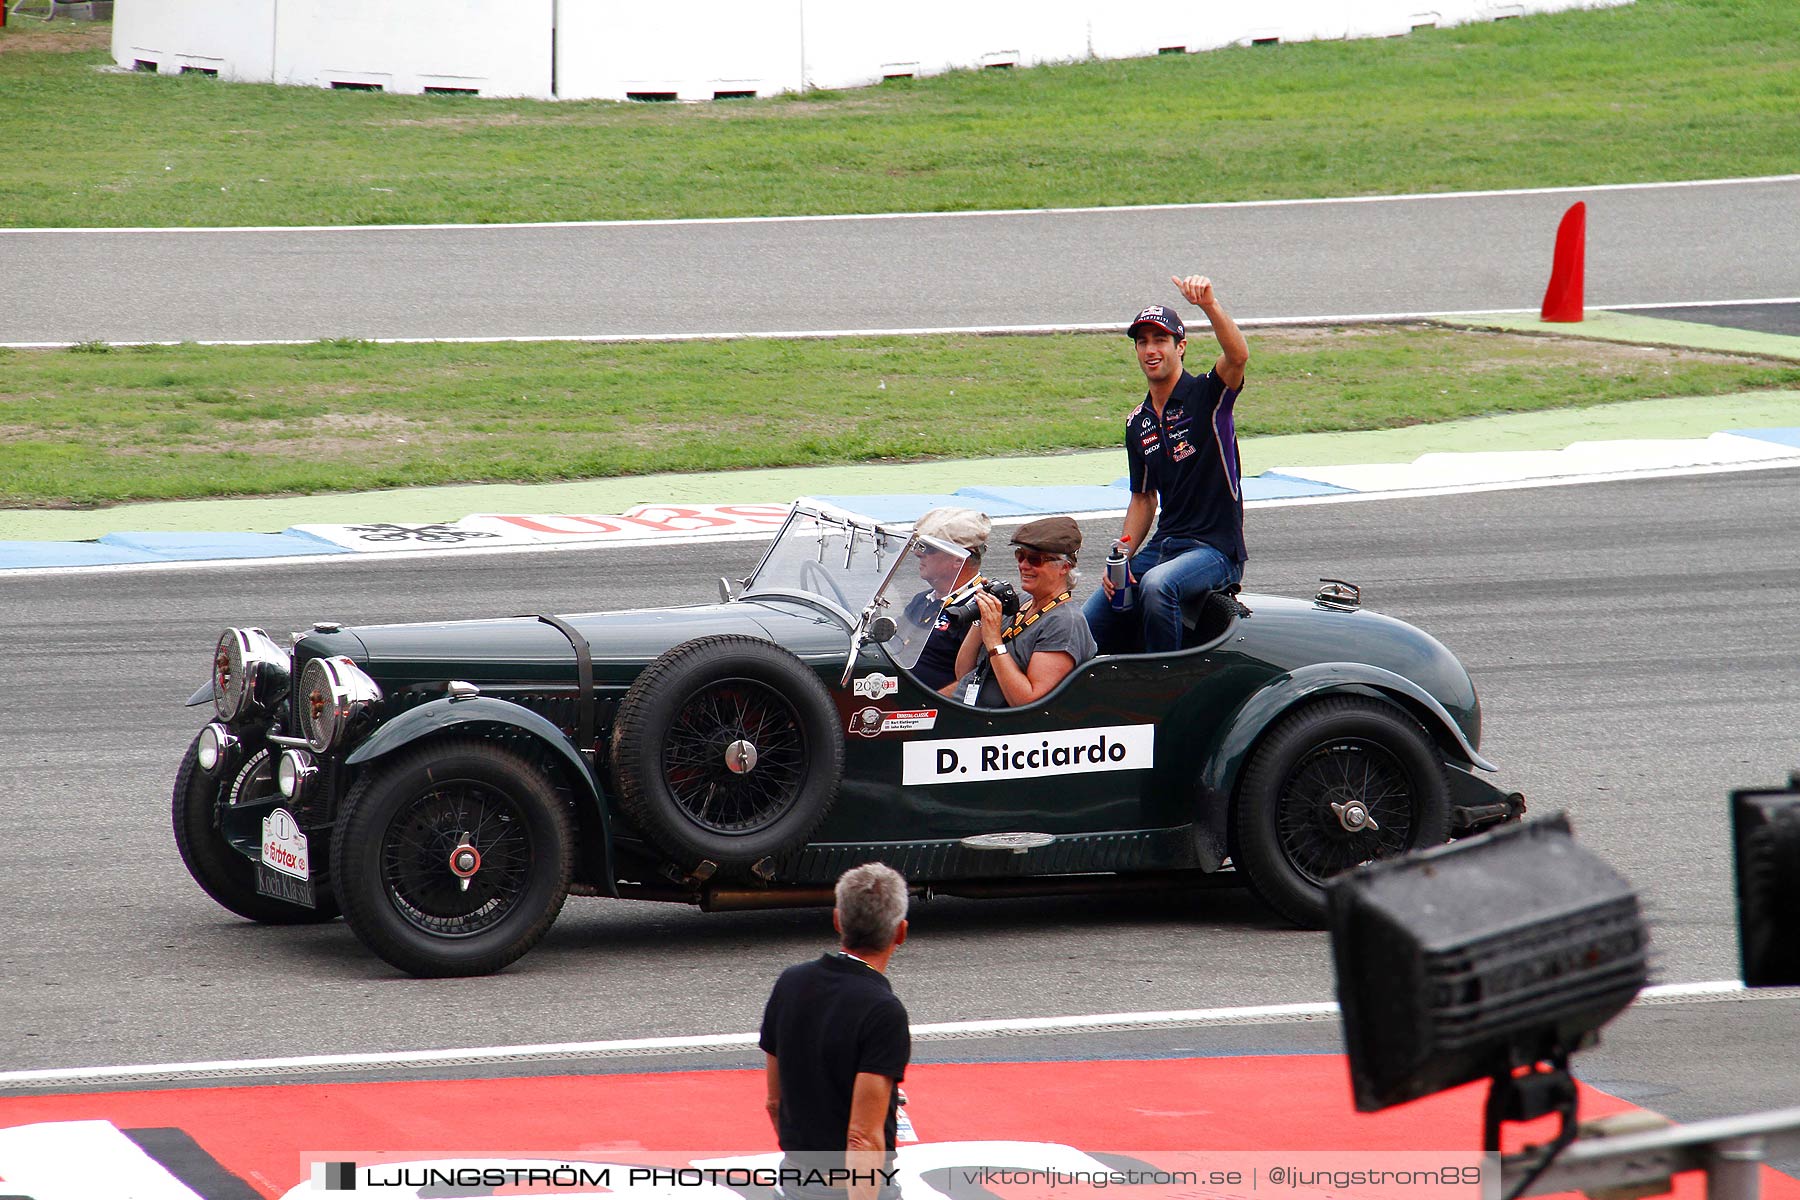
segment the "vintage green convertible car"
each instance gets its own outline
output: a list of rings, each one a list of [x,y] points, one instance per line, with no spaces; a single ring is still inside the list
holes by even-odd
[[[804,502],[794,508],[758,567],[714,604],[620,612],[354,628],[320,623],[285,650],[260,629],[227,629],[216,646],[211,680],[188,702],[216,709],[187,751],[173,787],[173,829],[182,858],[200,887],[233,913],[272,924],[330,920],[340,912],[371,951],[421,977],[491,973],[521,956],[547,931],[570,893],[687,902],[710,910],[828,903],[834,879],[849,866],[879,859],[901,870],[921,893],[993,896],[1192,886],[1228,867],[1291,921],[1321,925],[1324,880],[1346,868],[1517,818],[1524,803],[1483,781],[1477,692],[1456,657],[1419,629],[1360,608],[1355,588],[1330,581],[1314,601],[1212,594],[1192,611],[1187,648],[1173,654],[1105,656],[1086,662],[1041,702],[1017,709],[978,709],[928,690],[909,672],[922,645],[915,534]]]

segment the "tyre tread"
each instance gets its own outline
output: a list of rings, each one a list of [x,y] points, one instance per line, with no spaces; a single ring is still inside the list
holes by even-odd
[[[362,774],[343,801],[334,830],[333,851],[339,903],[349,926],[366,948],[397,968],[422,979],[493,974],[525,955],[549,930],[567,898],[575,860],[574,819],[568,805],[534,765],[508,748],[478,737],[436,738],[402,752],[396,758]],[[392,911],[378,877],[370,888],[360,874],[380,864],[363,861],[367,855],[379,855],[379,839],[365,837],[369,796],[379,787],[420,768],[443,763],[460,754],[489,758],[541,786],[536,800],[544,804],[557,845],[556,880],[551,901],[521,929],[502,937],[490,937],[505,924],[452,943],[459,953],[449,953],[430,944],[430,933],[403,927],[403,919]]]
[[[1258,744],[1240,781],[1233,822],[1238,860],[1252,891],[1268,906],[1300,928],[1324,928],[1326,913],[1323,891],[1299,875],[1272,841],[1257,799],[1284,781],[1279,777],[1298,757],[1292,746],[1305,743],[1307,730],[1344,718],[1369,717],[1393,723],[1394,730],[1417,740],[1414,749],[1423,749],[1433,764],[1434,791],[1418,817],[1409,850],[1442,842],[1448,838],[1449,786],[1440,751],[1413,715],[1392,702],[1361,696],[1329,695],[1303,703],[1276,722]]]

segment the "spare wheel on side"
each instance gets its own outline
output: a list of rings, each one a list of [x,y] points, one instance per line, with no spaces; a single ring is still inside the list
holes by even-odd
[[[621,808],[644,835],[686,870],[706,860],[724,867],[742,867],[803,844],[829,813],[842,773],[843,738],[832,697],[816,673],[783,647],[741,634],[698,638],[670,649],[643,671],[621,702],[612,729],[611,760]]]

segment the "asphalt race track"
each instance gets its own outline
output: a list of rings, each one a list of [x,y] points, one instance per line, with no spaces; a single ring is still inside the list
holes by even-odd
[[[168,832],[168,789],[179,755],[204,718],[181,705],[201,680],[219,627],[260,623],[279,635],[324,617],[353,623],[710,601],[718,575],[743,572],[754,544],[639,549],[51,575],[9,580],[0,596],[0,677],[7,685],[0,751],[0,816],[11,892],[0,912],[0,988],[9,1012],[10,1070],[555,1042],[753,1030],[772,974],[825,943],[830,926],[820,911],[709,915],[674,906],[575,899],[541,946],[497,978],[422,982],[402,977],[362,950],[342,922],[314,928],[257,928],[218,909],[185,877]],[[1780,783],[1800,762],[1800,629],[1790,599],[1800,590],[1800,473],[1776,470],[1390,501],[1267,508],[1249,513],[1250,590],[1309,595],[1321,574],[1360,582],[1368,606],[1420,623],[1464,657],[1485,697],[1487,754],[1540,813],[1566,808],[1580,838],[1636,881],[1654,923],[1658,983],[1733,979],[1736,951],[1725,798],[1731,787]],[[1091,901],[932,901],[915,909],[915,934],[896,973],[915,1022],[1328,1001],[1334,994],[1324,935],[1291,930],[1236,889]],[[1793,1104],[1800,1067],[1791,1003],[1768,999],[1638,1010],[1600,1061],[1640,1101],[1682,1117]],[[1329,1024],[1175,1036],[1171,1046],[1245,1052],[1329,1050]]]
[[[555,337],[1113,325],[1150,299],[1169,296],[1169,271],[1202,270],[1216,277],[1234,317],[1253,319],[1536,309],[1543,295],[1558,218],[1576,200],[1588,203],[1587,301],[1590,306],[1790,298],[1800,277],[1800,239],[1777,236],[1800,210],[1800,175],[1765,180],[1423,197],[1078,211],[541,226],[256,230],[0,230],[0,344],[78,341]]]
[[[1645,311],[1645,315],[1671,320],[1714,325],[1729,328],[1795,336],[1800,336],[1800,304],[1728,304],[1698,307],[1661,307]]]

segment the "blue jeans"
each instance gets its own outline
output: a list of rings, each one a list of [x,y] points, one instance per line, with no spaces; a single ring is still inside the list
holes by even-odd
[[[1115,613],[1103,590],[1096,590],[1084,605],[1084,615],[1098,643],[1100,653],[1136,653],[1140,640],[1145,653],[1179,650],[1182,636],[1182,600],[1241,581],[1243,564],[1234,562],[1209,544],[1191,538],[1153,537],[1132,557],[1131,568],[1138,585],[1138,609]]]

